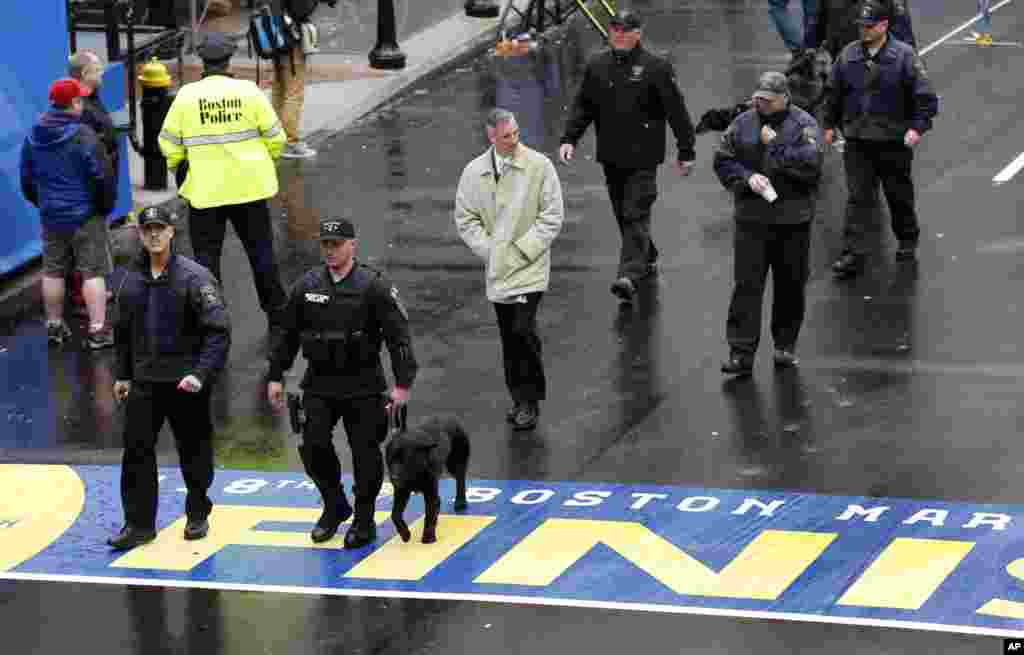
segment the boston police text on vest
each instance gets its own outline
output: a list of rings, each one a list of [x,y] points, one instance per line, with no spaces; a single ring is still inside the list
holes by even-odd
[[[200,97],[199,105],[201,125],[205,125],[209,123],[214,124],[233,122],[240,120],[242,116],[243,101],[238,98],[223,98],[216,100],[211,100]]]

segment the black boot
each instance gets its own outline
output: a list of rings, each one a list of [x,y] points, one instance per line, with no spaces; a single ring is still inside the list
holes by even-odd
[[[721,372],[728,375],[747,376],[752,375],[753,361],[751,357],[734,354],[731,354],[729,358],[722,362],[721,367]]]
[[[344,539],[344,548],[349,549],[358,549],[370,544],[376,540],[376,528],[374,518],[375,505],[357,502],[355,518]]]
[[[346,497],[340,481],[340,474],[321,475],[315,461],[313,450],[305,444],[298,447],[299,454],[307,473],[320,492],[324,505],[324,509],[310,535],[313,542],[321,543],[330,539],[336,534],[340,524],[348,520],[352,514],[352,509]]]
[[[341,523],[346,521],[352,516],[352,509],[339,485],[338,492],[334,498],[324,498],[324,510],[316,525],[311,532],[311,540],[316,543],[322,543],[332,538],[336,533]]]
[[[507,410],[505,416],[506,422],[511,424],[515,422],[515,418],[524,404],[516,400],[512,407]]]
[[[128,550],[143,544],[151,542],[156,539],[156,531],[153,529],[140,529],[126,524],[118,535],[107,540],[107,544],[112,548],[116,550]]]
[[[850,252],[845,252],[832,264],[832,269],[834,276],[838,279],[847,279],[858,276],[863,271],[864,265],[864,259],[863,255]]]

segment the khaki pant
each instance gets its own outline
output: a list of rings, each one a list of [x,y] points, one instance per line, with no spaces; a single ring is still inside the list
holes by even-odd
[[[275,73],[272,94],[272,105],[280,120],[287,137],[288,144],[299,141],[299,129],[304,100],[304,94],[306,67],[306,58],[300,46],[295,46],[289,54],[278,57],[275,63]]]

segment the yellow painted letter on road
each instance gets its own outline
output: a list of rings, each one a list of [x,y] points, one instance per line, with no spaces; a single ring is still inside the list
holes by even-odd
[[[604,544],[677,593],[701,596],[773,600],[783,593],[795,579],[809,567],[835,538],[837,534],[771,530],[762,532],[740,552],[734,560],[717,573],[639,523],[567,519],[549,519],[476,579],[477,583],[547,586],[599,543]]]
[[[59,538],[77,519],[84,507],[85,489],[82,481],[72,468],[61,465],[35,465],[5,464],[0,467],[0,571],[10,570],[35,556]]]
[[[897,538],[891,542],[838,601],[838,605],[918,610],[968,554],[975,542],[927,539]]]
[[[343,548],[343,531],[327,542],[317,544],[312,542],[307,532],[282,532],[254,530],[263,521],[305,523],[315,523],[323,510],[315,508],[215,505],[210,518],[210,529],[207,538],[196,541],[184,541],[183,534],[186,518],[182,517],[161,531],[154,542],[134,549],[111,563],[111,567],[185,571],[189,571],[228,545],[236,545],[339,550]],[[375,521],[379,524],[389,517],[389,512],[376,512]]]
[[[1007,618],[1024,620],[1024,603],[1000,599],[994,599],[980,608],[976,613]],[[1024,559],[1017,559],[1009,564],[1006,568],[1008,573],[1019,581],[1024,582]]]
[[[352,568],[344,577],[386,580],[399,580],[414,581],[419,580],[453,554],[494,521],[494,516],[472,516],[440,515],[438,527],[438,541],[432,544],[419,544],[424,520],[422,517],[409,527],[413,536],[408,544],[397,535]]]

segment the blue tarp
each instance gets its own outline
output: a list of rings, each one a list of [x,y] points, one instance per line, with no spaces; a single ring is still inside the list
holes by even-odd
[[[22,142],[40,113],[46,109],[48,87],[53,80],[65,75],[69,51],[65,0],[37,0],[33,2],[6,3],[4,19],[0,25],[0,43],[6,44],[0,54],[0,107],[0,202],[5,211],[5,226],[0,232],[0,276],[8,275],[42,254],[41,230],[37,210],[25,200],[20,190],[18,169]],[[101,96],[109,109],[114,110],[124,106],[125,91],[123,66],[110,66],[105,76],[106,84]],[[130,210],[131,192],[127,166],[127,149],[123,141],[121,176],[118,203],[113,216],[122,216]]]

